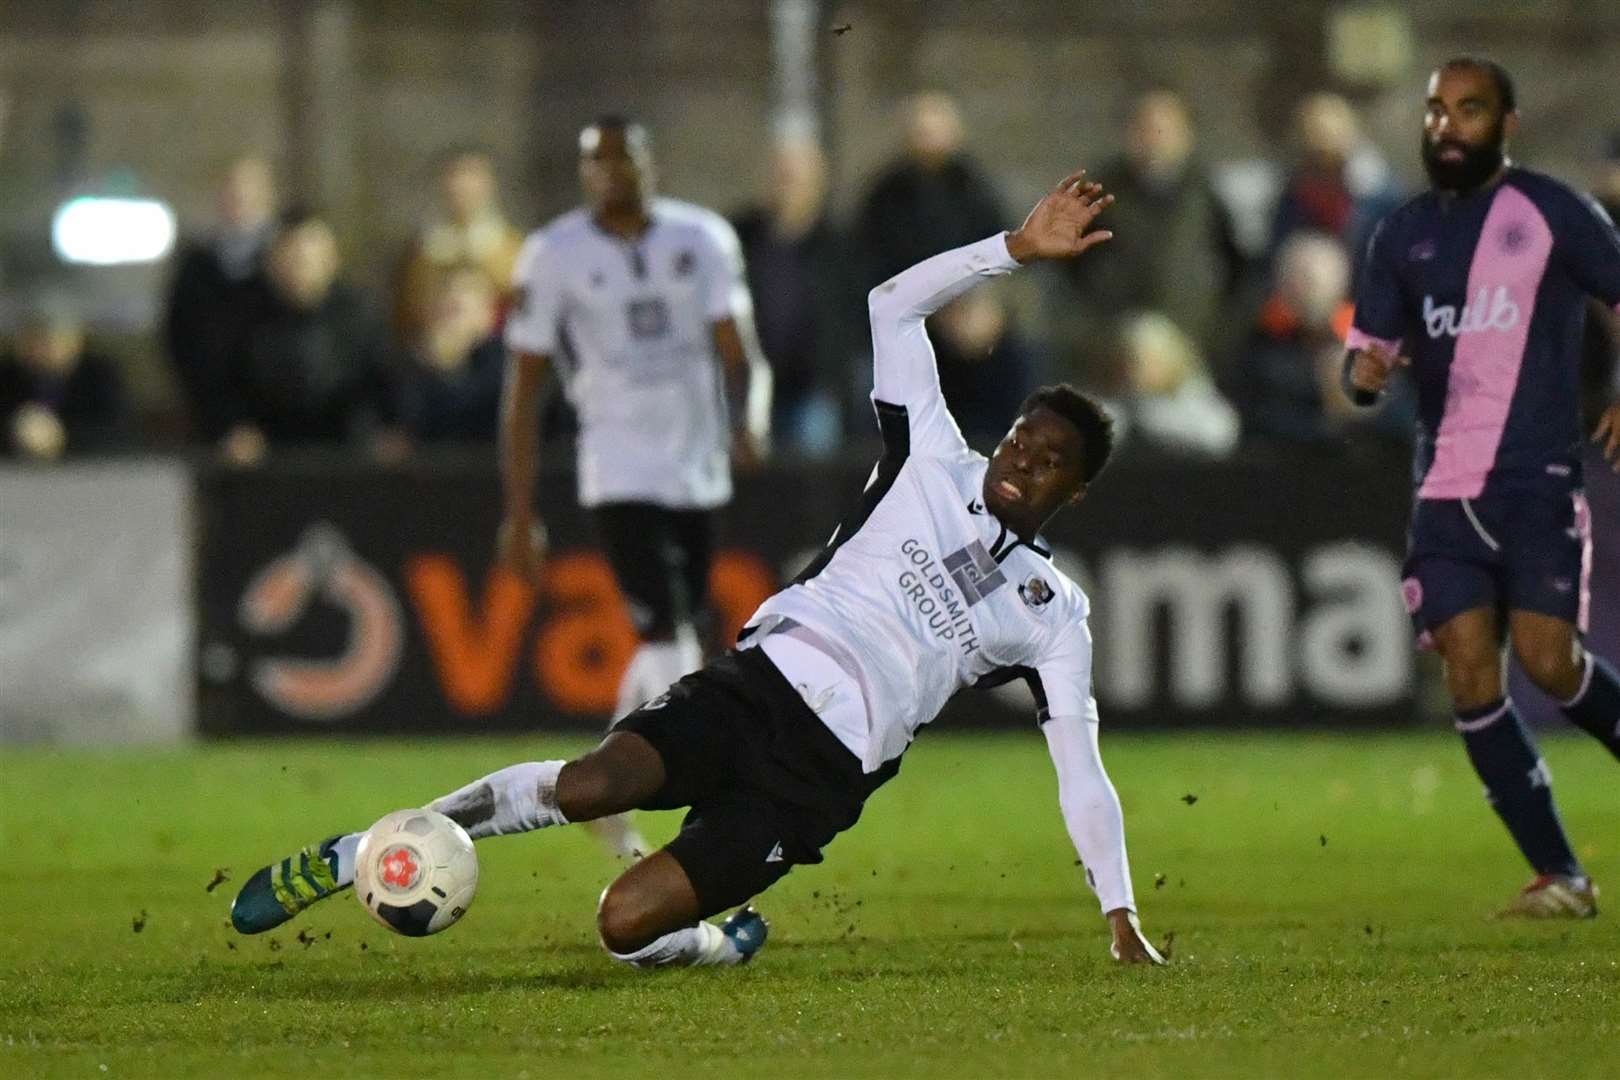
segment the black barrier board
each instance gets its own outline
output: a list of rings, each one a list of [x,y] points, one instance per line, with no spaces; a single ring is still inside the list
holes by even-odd
[[[201,728],[213,735],[311,732],[440,733],[602,728],[635,638],[604,559],[594,550],[590,518],[575,506],[566,476],[547,476],[540,505],[553,546],[537,591],[492,568],[500,489],[490,461],[461,461],[389,471],[311,462],[248,472],[208,471],[199,478]],[[1414,722],[1414,658],[1398,577],[1409,490],[1405,462],[1394,458],[1304,458],[1212,464],[1119,462],[1047,534],[1059,562],[1092,597],[1096,696],[1110,726],[1390,725]],[[734,631],[767,594],[803,566],[862,488],[869,464],[777,468],[739,478],[737,500],[725,511],[713,586],[723,622]],[[1029,712],[1014,699],[973,694],[954,701],[947,723],[1029,723]]]

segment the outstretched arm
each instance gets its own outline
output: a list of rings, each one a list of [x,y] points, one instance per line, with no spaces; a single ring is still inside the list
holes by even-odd
[[[1106,231],[1086,232],[1098,214],[1113,200],[1096,184],[1083,184],[1083,170],[1067,177],[1041,200],[1019,229],[928,258],[873,289],[869,296],[874,358],[874,403],[881,413],[885,407],[906,412],[913,452],[948,453],[965,447],[959,432],[946,411],[940,388],[934,354],[924,327],[926,318],[987,278],[1003,275],[1030,261],[1073,257],[1112,236]]]
[[[1085,868],[1087,882],[1096,894],[1113,933],[1111,953],[1123,962],[1164,962],[1142,936],[1137,920],[1120,801],[1103,765],[1098,744],[1099,715],[1091,691],[1091,641],[1083,612],[1053,641],[1046,655],[1035,666],[1032,684],[1041,711],[1038,719],[1057,774],[1059,802],[1066,828]]]
[[[1094,705],[1090,716],[1053,716],[1041,725],[1058,777],[1060,807],[1068,833],[1085,868],[1087,881],[1097,894],[1112,933],[1111,955],[1122,962],[1164,963],[1163,959],[1142,936],[1137,918],[1126,853],[1122,810],[1116,792],[1104,769],[1097,743],[1098,725]]]

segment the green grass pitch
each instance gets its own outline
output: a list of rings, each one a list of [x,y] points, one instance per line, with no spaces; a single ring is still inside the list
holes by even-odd
[[[348,893],[317,907],[272,936],[238,938],[224,923],[234,888],[257,866],[303,843],[422,801],[505,763],[579,750],[580,740],[246,744],[119,752],[6,750],[0,757],[0,912],[0,1076],[478,1077],[791,1077],[1582,1076],[1620,1075],[1620,909],[1584,923],[1501,923],[1486,918],[1527,877],[1451,736],[1105,736],[1105,755],[1124,802],[1139,901],[1150,938],[1170,942],[1168,970],[1118,970],[1106,957],[1104,927],[1063,832],[1043,743],[1033,731],[996,737],[927,733],[857,828],[831,845],[825,865],[798,870],[762,900],[773,939],[747,969],[637,973],[610,962],[593,940],[593,903],[614,867],[579,829],[481,843],[482,888],[464,923],[431,940],[399,939],[371,922]],[[1593,743],[1559,738],[1546,745],[1567,824],[1591,870],[1620,893],[1620,771]],[[646,817],[654,838],[669,835],[677,817]],[[230,880],[208,892],[217,867]]]

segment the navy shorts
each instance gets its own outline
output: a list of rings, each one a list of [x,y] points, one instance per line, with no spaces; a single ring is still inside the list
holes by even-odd
[[[1564,487],[1496,492],[1473,499],[1416,499],[1409,532],[1408,554],[1403,570],[1403,594],[1421,646],[1432,646],[1431,632],[1465,611],[1486,606],[1499,612],[1526,611],[1560,618],[1586,633],[1591,555],[1591,515],[1583,492]]]

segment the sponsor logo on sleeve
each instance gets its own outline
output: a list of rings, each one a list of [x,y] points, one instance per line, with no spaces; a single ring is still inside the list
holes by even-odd
[[[1031,577],[1025,582],[1019,586],[1018,593],[1025,604],[1033,610],[1039,610],[1047,605],[1055,596],[1054,591],[1047,581],[1037,575]]]

